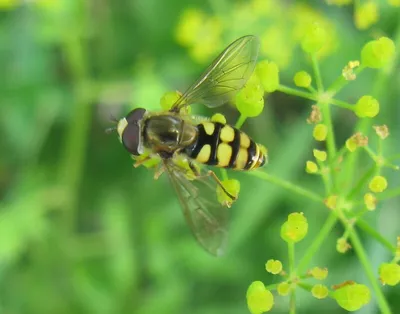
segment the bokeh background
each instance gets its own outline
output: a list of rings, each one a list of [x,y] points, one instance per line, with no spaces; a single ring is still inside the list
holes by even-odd
[[[309,220],[309,235],[296,247],[299,258],[317,233],[327,215],[326,209],[259,179],[236,173],[230,175],[242,181],[240,198],[231,211],[230,243],[226,256],[219,258],[211,257],[198,246],[184,222],[179,206],[166,177],[154,181],[152,172],[144,168],[133,169],[132,161],[115,136],[105,134],[104,129],[112,125],[110,115],[120,118],[137,105],[158,111],[160,97],[167,91],[185,89],[222,48],[244,34],[257,34],[261,40],[261,58],[275,61],[280,68],[281,83],[290,85],[295,71],[311,69],[298,44],[306,24],[316,20],[328,30],[329,42],[320,55],[323,79],[329,85],[349,60],[358,60],[361,46],[369,40],[383,35],[400,40],[400,9],[384,1],[373,1],[380,13],[368,8],[363,19],[354,20],[355,7],[351,4],[343,7],[333,6],[324,1],[292,1],[270,0],[233,1],[81,0],[0,0],[0,313],[12,314],[29,313],[196,313],[247,313],[245,294],[248,286],[254,279],[273,284],[277,279],[265,272],[264,264],[269,257],[287,262],[286,246],[279,236],[280,227],[290,212],[303,211]],[[318,192],[323,192],[319,179],[304,173],[305,161],[312,157],[312,127],[306,123],[312,102],[280,93],[268,95],[263,114],[246,122],[244,130],[269,149],[270,162],[265,171]],[[363,94],[373,94],[381,101],[381,112],[375,123],[386,123],[391,131],[390,151],[398,151],[400,135],[400,76],[398,66],[389,71],[367,71],[339,95],[343,99],[353,103]],[[311,264],[329,268],[328,285],[351,279],[369,285],[354,253],[341,255],[335,251],[336,240],[344,230],[338,224]],[[399,198],[380,204],[378,212],[369,216],[371,224],[393,241],[399,233]],[[344,313],[333,300],[318,301],[305,292],[298,295],[299,313]],[[339,145],[351,134],[356,117],[348,111],[335,110],[335,128]],[[388,252],[370,238],[362,237],[375,270],[381,262],[391,259]],[[395,313],[400,312],[399,288],[383,288]],[[274,313],[287,313],[287,298],[276,297]],[[239,115],[234,107],[227,105],[220,109],[233,124]],[[379,313],[373,299],[360,313]],[[399,185],[399,174],[386,173],[390,184]],[[193,110],[207,117],[216,112],[199,106]]]

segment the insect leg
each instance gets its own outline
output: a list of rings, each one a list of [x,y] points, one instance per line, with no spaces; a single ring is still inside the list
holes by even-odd
[[[230,197],[233,201],[237,200],[237,198],[228,192],[220,180],[215,173],[211,170],[209,170],[204,176],[211,176],[216,182],[228,197]],[[195,166],[190,160],[188,163],[190,168],[196,177],[200,177],[202,176],[198,170]]]
[[[133,166],[136,168],[138,167],[147,161],[151,159],[151,156],[150,155],[148,156],[143,159],[139,160],[137,160]]]

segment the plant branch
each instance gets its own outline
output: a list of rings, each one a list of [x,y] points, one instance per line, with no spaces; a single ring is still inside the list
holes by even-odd
[[[274,184],[284,188],[285,189],[294,193],[300,195],[316,202],[318,202],[322,203],[323,201],[323,197],[311,191],[305,189],[288,181],[284,180],[272,175],[265,172],[259,171],[248,171],[250,172],[245,172],[245,173],[259,178],[263,180]]]

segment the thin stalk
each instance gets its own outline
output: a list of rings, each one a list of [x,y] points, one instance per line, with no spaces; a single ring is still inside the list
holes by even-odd
[[[353,199],[357,194],[361,192],[361,191],[367,183],[372,177],[376,172],[377,167],[376,166],[375,164],[371,166],[369,170],[368,169],[360,179],[353,189],[349,192],[346,198],[349,199]]]
[[[319,67],[317,58],[315,54],[314,53],[311,57],[314,74],[316,79],[317,89],[319,93],[323,92],[324,88],[323,87],[322,78]]]
[[[288,242],[288,247],[289,267],[289,277],[292,281],[296,276],[295,265],[295,250],[294,243],[292,242]],[[295,287],[293,287],[290,292],[290,312],[291,314],[295,314],[296,312],[296,291]]]
[[[284,188],[289,191],[307,198],[316,202],[318,202],[322,203],[323,201],[323,197],[311,191],[307,190],[288,181],[284,180],[272,175],[265,172],[259,171],[248,171],[250,172],[245,172],[245,173],[259,178],[263,180]]]
[[[371,285],[375,293],[376,299],[381,313],[386,314],[390,314],[392,312],[386,300],[380,285],[377,280],[377,275],[373,269],[367,256],[363,246],[360,240],[356,231],[352,227],[349,233],[349,237],[352,243],[354,249],[357,255]]]
[[[317,96],[312,94],[308,92],[303,91],[293,88],[282,85],[279,85],[279,86],[277,90],[286,94],[296,96],[303,98],[308,99],[315,101],[317,101]]]
[[[337,221],[337,218],[334,212],[331,212],[318,234],[313,241],[301,259],[297,267],[297,273],[302,273],[306,271],[306,269],[313,257],[318,251],[324,241],[328,236],[335,225]]]
[[[374,238],[384,246],[392,253],[395,254],[396,252],[396,247],[385,238],[377,231],[372,227],[364,220],[362,218],[358,219],[357,219],[356,223],[359,228]]]
[[[339,107],[353,111],[355,110],[355,106],[346,102],[339,100],[335,99],[331,99],[330,102],[332,104],[338,107]]]
[[[240,129],[243,125],[245,122],[247,118],[246,116],[241,114],[238,119],[235,125],[235,128]]]

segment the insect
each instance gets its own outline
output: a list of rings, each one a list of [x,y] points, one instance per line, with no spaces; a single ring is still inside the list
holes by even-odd
[[[227,191],[213,171],[205,171],[200,164],[237,170],[253,170],[265,164],[266,156],[259,145],[243,132],[229,125],[205,120],[199,121],[184,112],[188,105],[203,104],[209,107],[216,107],[225,103],[243,87],[254,70],[258,55],[259,43],[257,37],[249,35],[240,38],[229,45],[211,64],[200,77],[173,105],[170,110],[158,113],[150,112],[143,108],[137,108],[118,121],[116,129],[124,148],[134,156],[148,156],[136,163],[135,167],[152,158],[157,158],[161,161],[155,177],[166,172],[179,199],[183,214],[195,237],[204,249],[214,255],[222,255],[227,242],[228,204],[222,204],[218,201],[216,192],[218,185],[233,202],[236,198]]]

